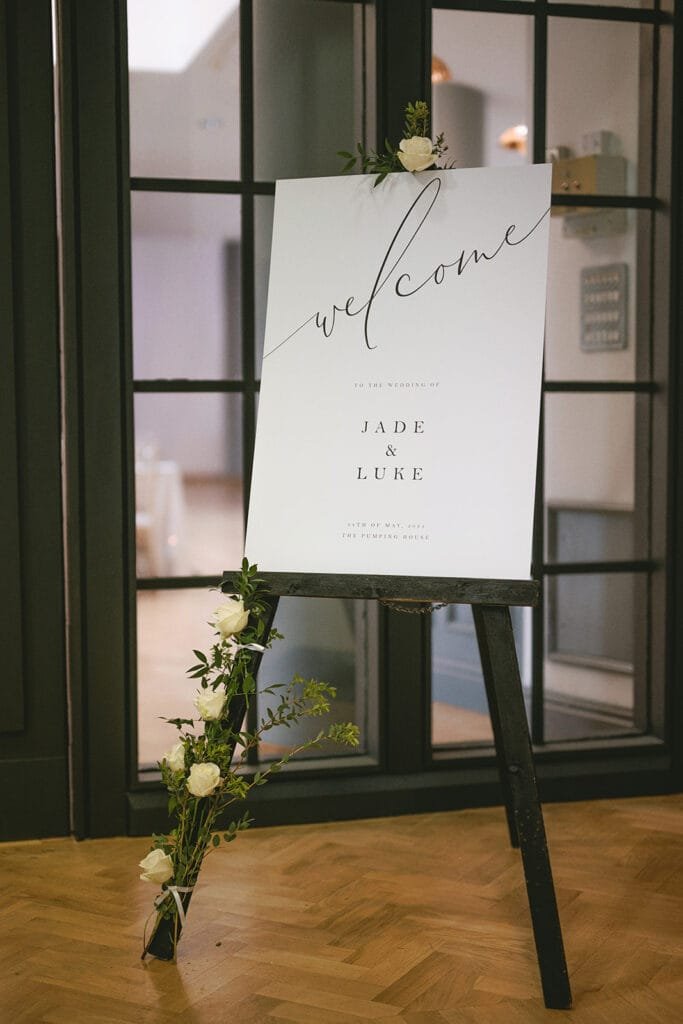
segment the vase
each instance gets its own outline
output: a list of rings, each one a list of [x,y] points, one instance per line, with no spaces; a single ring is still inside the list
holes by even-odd
[[[166,916],[159,912],[150,938],[146,945],[142,955],[143,960],[148,954],[165,961],[171,961],[175,959],[176,948],[181,936],[183,924],[176,907],[176,912],[170,916]],[[192,892],[179,894],[179,898],[183,907],[184,914],[186,914],[192,897]]]

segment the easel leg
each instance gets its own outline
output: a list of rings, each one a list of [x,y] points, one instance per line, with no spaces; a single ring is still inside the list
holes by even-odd
[[[571,1007],[571,994],[542,812],[537,789],[531,747],[509,608],[502,606],[472,606],[490,709],[511,839],[517,838],[520,846],[545,1004],[547,1008],[567,1009]]]
[[[255,693],[248,704],[245,696],[233,699],[229,721],[230,726],[236,734],[241,730],[245,714],[247,715],[247,728],[251,731],[255,730],[258,716],[257,711],[257,698]],[[268,595],[265,600],[267,612],[263,637],[265,641],[273,625],[279,602],[279,596]],[[250,671],[256,680],[260,664],[264,653],[258,651],[250,653]]]
[[[494,742],[497,765],[503,798],[511,846],[519,849],[519,839],[514,809],[511,782],[505,752],[500,709],[496,691],[492,680],[488,662],[486,661],[482,644],[482,636],[477,618],[478,608],[473,608],[483,672]]]

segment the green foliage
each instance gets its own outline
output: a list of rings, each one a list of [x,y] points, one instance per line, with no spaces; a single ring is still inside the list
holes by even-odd
[[[342,173],[349,173],[357,167],[363,173],[377,174],[373,187],[378,186],[389,173],[406,170],[398,157],[399,147],[394,148],[389,140],[385,139],[383,153],[367,149],[359,141],[356,146],[356,153],[344,150],[336,152],[345,162],[342,168]],[[430,114],[428,104],[424,101],[419,100],[414,103],[409,103],[405,109],[405,116],[403,138],[408,139],[415,137],[429,138]],[[435,159],[442,158],[448,149],[443,133],[439,133],[431,149]],[[435,169],[450,169],[455,165],[451,162],[440,167],[437,165]]]
[[[409,103],[405,110],[404,138],[410,138],[414,136],[429,137],[430,117],[429,107],[425,101],[416,101],[415,104]]]
[[[348,173],[355,169],[357,162],[362,173],[378,174],[374,183],[375,187],[381,183],[390,172],[404,170],[396,152],[387,139],[385,139],[385,152],[376,152],[372,150],[367,150],[361,143],[357,143],[357,156],[350,152],[341,150],[336,154],[346,160],[341,173]]]
[[[249,644],[260,644],[265,650],[283,637],[278,631],[267,626],[268,606],[265,584],[245,559],[236,580],[226,581],[249,614],[248,623],[236,637],[223,638],[219,632],[208,653],[193,650],[195,661],[186,674],[204,690],[224,691],[226,699],[220,718],[203,721],[203,734],[194,733],[195,720],[182,718],[164,719],[178,730],[178,740],[183,746],[182,767],[173,769],[165,757],[159,764],[163,783],[168,791],[168,813],[175,823],[169,834],[153,836],[152,848],[164,850],[173,860],[173,876],[168,884],[193,887],[205,856],[221,844],[219,822],[227,807],[246,799],[252,788],[263,785],[297,754],[328,741],[353,747],[359,744],[359,729],[351,723],[336,723],[317,733],[315,737],[292,748],[287,754],[251,775],[246,764],[249,751],[256,748],[263,734],[277,726],[290,727],[307,718],[318,718],[329,713],[336,690],[326,683],[297,675],[288,683],[274,683],[262,691],[277,700],[253,730],[242,729],[241,711],[256,692],[255,670],[261,652],[243,649]],[[193,765],[216,765],[220,773],[219,784],[207,796],[197,797],[188,790],[188,776]],[[246,812],[222,833],[222,840],[229,844],[253,821]],[[170,893],[158,908],[162,916],[172,918],[178,911]]]

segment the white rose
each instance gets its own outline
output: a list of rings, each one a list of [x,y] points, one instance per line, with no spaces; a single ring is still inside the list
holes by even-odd
[[[433,144],[430,138],[414,136],[408,139],[401,140],[399,147],[398,157],[405,169],[412,172],[424,170],[434,164],[436,158],[433,152]]]
[[[138,865],[143,869],[143,873],[139,876],[141,880],[150,881],[158,884],[162,884],[170,879],[173,875],[174,871],[172,859],[169,854],[165,854],[161,848],[154,848]]]
[[[215,691],[208,689],[205,691],[198,691],[195,697],[194,702],[195,706],[199,712],[202,719],[206,721],[216,720],[220,718],[226,703],[227,697],[224,691],[220,690]]]
[[[214,613],[214,623],[221,635],[222,639],[226,639],[231,636],[243,630],[247,625],[249,617],[249,613],[245,609],[242,599],[237,599],[219,606]]]
[[[179,771],[184,770],[185,764],[185,750],[183,742],[177,742],[169,751],[164,754],[162,760],[166,762],[172,771]]]
[[[210,762],[206,763],[192,764],[187,781],[187,789],[194,797],[204,797],[210,795],[217,787],[221,783],[220,769],[216,764]]]

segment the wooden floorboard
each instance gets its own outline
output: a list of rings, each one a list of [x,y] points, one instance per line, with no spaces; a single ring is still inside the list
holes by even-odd
[[[0,1021],[24,1024],[206,1024],[233,1020],[242,1024],[356,1024],[367,1021],[401,1024],[532,1024],[560,1019],[568,1024],[679,1024],[683,1018],[683,796],[548,806],[546,819],[575,1003],[573,1011],[548,1011],[543,1008],[519,855],[508,847],[504,814],[498,808],[333,824],[254,830],[208,858],[190,911],[177,965],[140,959],[143,930],[155,889],[137,880],[137,862],[148,850],[145,839],[120,839],[79,842],[63,839],[0,846]]]

